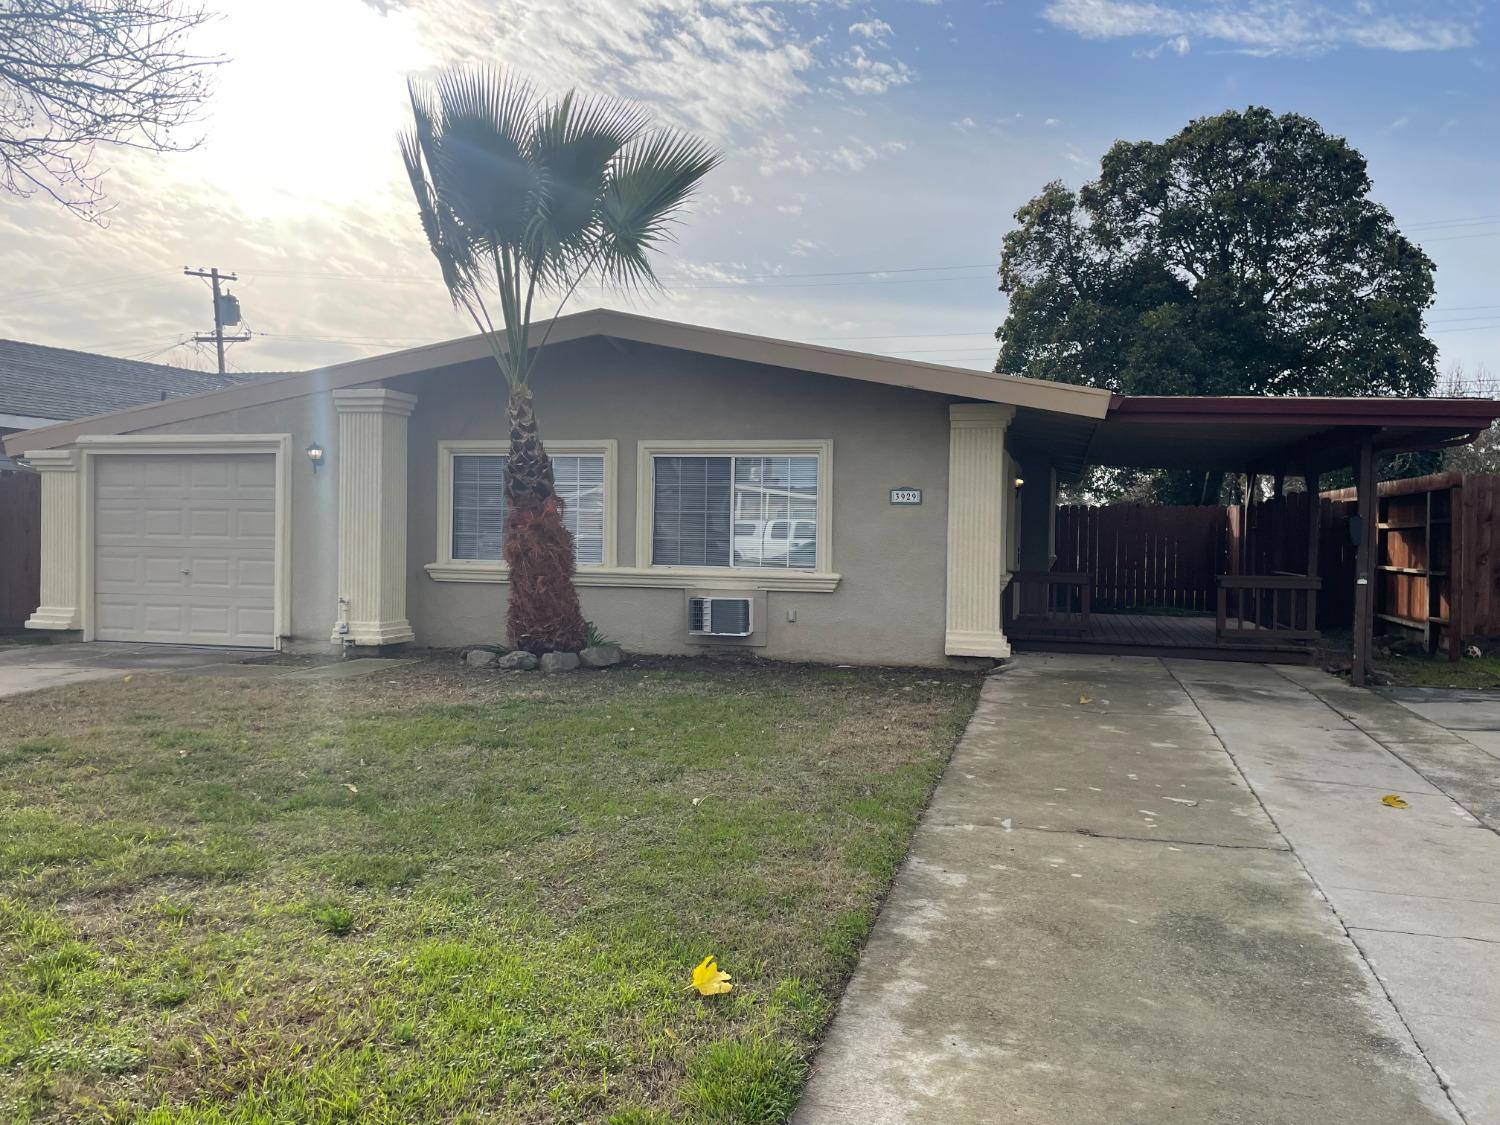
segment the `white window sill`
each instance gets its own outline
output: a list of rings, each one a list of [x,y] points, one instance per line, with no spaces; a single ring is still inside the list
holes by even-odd
[[[803,592],[834,592],[842,579],[840,574],[794,570],[670,567],[633,568],[627,567],[585,566],[577,570],[573,583],[581,587],[603,587],[748,590]],[[498,563],[458,561],[428,563],[424,568],[432,580],[442,582],[504,583],[509,581],[509,567]]]

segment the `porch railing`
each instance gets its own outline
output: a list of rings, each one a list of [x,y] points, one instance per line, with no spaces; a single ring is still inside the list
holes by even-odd
[[[1087,632],[1091,610],[1092,592],[1092,575],[1088,573],[1019,570],[1011,572],[1009,609],[1011,621],[1052,633]],[[1027,591],[1041,587],[1039,597],[1027,598]]]
[[[1274,644],[1290,641],[1310,641],[1319,639],[1320,633],[1317,627],[1317,599],[1322,579],[1300,574],[1277,573],[1268,575],[1226,575],[1218,577],[1216,637],[1220,643]]]

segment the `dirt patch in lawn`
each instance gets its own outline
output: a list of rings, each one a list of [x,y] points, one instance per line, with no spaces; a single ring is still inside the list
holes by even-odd
[[[0,702],[0,1120],[224,1121],[773,1122],[783,1120],[933,784],[975,703],[978,679],[949,673],[663,661],[564,677],[473,671],[436,658],[356,681],[300,682],[155,675],[78,685]],[[736,981],[733,993],[706,1000],[685,989],[692,965],[711,952]]]

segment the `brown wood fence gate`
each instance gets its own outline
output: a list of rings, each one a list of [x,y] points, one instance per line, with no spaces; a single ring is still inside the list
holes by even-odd
[[[41,508],[40,475],[32,471],[0,470],[0,630],[19,629],[40,603],[40,568]]]
[[[1098,612],[1165,610],[1214,612],[1218,575],[1307,574],[1309,495],[1294,491],[1282,497],[1241,506],[1165,507],[1143,504],[1060,507],[1056,513],[1056,572],[1090,574],[1093,609]],[[1464,638],[1500,639],[1500,476],[1442,474],[1380,484],[1375,613],[1390,627],[1434,616],[1444,644],[1451,610],[1448,590],[1458,591],[1460,627]],[[1317,622],[1324,629],[1348,628],[1352,621],[1357,550],[1349,535],[1356,504],[1351,489],[1321,494],[1317,573],[1322,579]]]
[[[1225,509],[1219,506],[1169,507],[1144,504],[1119,504],[1102,507],[1062,506],[1056,517],[1056,572],[1086,572],[1092,576],[1092,603],[1097,612],[1161,609],[1213,612],[1216,605],[1218,575],[1226,573],[1229,540]]]

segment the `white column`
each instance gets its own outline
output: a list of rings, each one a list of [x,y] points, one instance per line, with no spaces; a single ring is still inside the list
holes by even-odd
[[[339,417],[338,473],[339,499],[338,591],[343,603],[339,619],[348,623],[348,635],[340,633],[336,624],[333,641],[376,646],[412,641],[414,634],[406,618],[407,440],[408,419],[416,403],[415,396],[382,388],[337,390],[332,394]]]
[[[1006,477],[1005,432],[1015,412],[1014,407],[997,404],[956,404],[950,406],[950,452],[948,494],[947,574],[945,651],[949,656],[1008,657],[1011,649],[1001,627],[1002,597],[1009,579],[1008,560],[1009,503],[1013,482]]]
[[[80,456],[76,449],[57,449],[26,453],[22,456],[41,474],[41,605],[24,624],[26,628],[44,630],[77,630],[82,628],[81,601],[81,489],[79,468]]]

